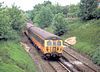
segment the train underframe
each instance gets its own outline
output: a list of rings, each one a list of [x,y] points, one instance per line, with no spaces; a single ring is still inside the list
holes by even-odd
[[[58,53],[54,52],[55,53],[49,53],[43,54],[43,58],[46,59],[59,59],[62,55],[62,53]]]

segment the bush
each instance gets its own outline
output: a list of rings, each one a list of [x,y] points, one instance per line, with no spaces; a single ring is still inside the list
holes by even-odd
[[[26,16],[25,17],[24,12],[21,11],[18,7],[13,5],[12,8],[8,8],[8,13],[10,17],[9,17],[11,21],[10,20],[11,24],[11,27],[18,32],[21,31],[25,24]]]
[[[68,9],[68,13],[67,17],[73,18],[78,17],[79,9],[79,4],[75,5],[73,5],[73,4],[69,6]]]
[[[95,12],[94,13],[94,18],[99,19],[100,19],[100,8],[97,8]]]
[[[94,15],[93,15],[97,7],[97,0],[81,0],[80,7],[80,14],[79,15],[82,20],[90,20],[94,18]]]
[[[25,15],[23,15],[21,10],[18,10],[20,9],[15,6],[12,6],[12,8],[4,7],[0,6],[0,40],[4,40],[13,39],[19,39],[19,32],[21,32],[21,31],[25,24],[24,25],[26,17],[23,16]]]
[[[52,19],[53,15],[50,9],[51,8],[46,7],[42,7],[39,13],[39,14],[36,15],[34,19],[34,22],[38,23],[41,28],[43,28],[47,27],[52,23]]]
[[[5,39],[6,39],[10,38],[12,34],[11,35],[12,30],[11,26],[9,25],[11,25],[9,15],[7,11],[7,8],[0,8],[0,40]]]
[[[61,13],[59,13],[55,15],[53,19],[54,31],[55,34],[59,36],[60,36],[67,32],[67,28],[66,25],[67,23],[65,19],[63,14]]]
[[[93,62],[99,66],[100,66],[100,46],[98,46],[92,55],[92,58]]]

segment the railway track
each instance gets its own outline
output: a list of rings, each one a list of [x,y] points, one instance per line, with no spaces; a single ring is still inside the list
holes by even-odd
[[[56,71],[54,72],[71,72],[62,62],[58,61],[50,61],[48,62],[51,67]]]
[[[64,57],[62,57],[57,61],[48,61],[49,65],[56,71],[54,72],[83,72],[71,63]]]
[[[71,63],[64,57],[63,57],[59,59],[62,64],[70,70],[70,72],[80,72],[80,69],[79,69]]]
[[[74,65],[78,70],[79,68],[80,72],[100,72],[100,67],[99,67],[92,63],[93,62],[88,59],[84,57],[78,53],[73,50],[74,49],[68,48],[70,47],[66,45],[65,49],[64,47],[63,55],[72,65],[73,63],[73,67]]]

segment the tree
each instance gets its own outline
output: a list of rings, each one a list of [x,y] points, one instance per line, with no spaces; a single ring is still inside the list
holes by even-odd
[[[34,15],[32,11],[33,10],[28,10],[27,12],[26,10],[26,15],[28,19],[33,20],[34,19]]]
[[[68,6],[62,6],[62,10],[61,8],[63,14],[66,16],[67,16],[68,12]]]
[[[9,33],[10,27],[9,28],[10,21],[9,23],[10,20],[8,15],[5,9],[0,8],[0,39],[7,38],[7,34]]]
[[[38,23],[41,28],[44,28],[49,26],[52,22],[52,18],[53,16],[51,11],[50,8],[46,7],[43,6],[40,11],[39,14],[36,15],[34,19],[34,22]]]
[[[11,20],[11,25],[13,29],[17,31],[21,31],[21,30],[25,24],[25,20],[26,18],[23,11],[21,11],[18,7],[13,5],[12,8],[8,8],[8,12]]]
[[[0,40],[5,40],[18,38],[16,36],[16,32],[12,29],[11,24],[10,20],[11,22],[10,17],[8,12],[8,8],[6,7],[2,7],[1,5],[0,10]]]
[[[94,11],[96,10],[97,6],[97,0],[81,0],[80,7],[80,15],[79,15],[82,20],[90,20],[94,18]]]
[[[97,19],[100,19],[100,8],[97,8],[94,13],[94,17]]]
[[[63,14],[61,13],[59,13],[55,15],[53,21],[54,29],[54,33],[59,36],[60,36],[67,32],[67,28],[66,25],[67,23],[65,19]]]
[[[68,7],[68,12],[67,16],[70,17],[78,17],[79,11],[79,4],[75,5],[73,4],[69,6]]]
[[[38,22],[39,20],[38,16],[40,15],[41,9],[45,8],[46,10],[45,11],[47,10],[47,12],[49,8],[50,14],[52,13],[52,16],[56,15],[54,14],[63,13],[66,17],[67,15],[68,10],[67,6],[60,6],[59,4],[53,5],[52,4],[50,1],[44,1],[44,3],[35,5],[33,10],[29,11],[27,11],[27,14],[32,21],[34,22],[35,20],[36,23],[40,23]],[[38,17],[38,21],[37,19]],[[47,8],[48,9],[46,9],[46,8]]]
[[[23,22],[25,22],[24,18],[22,17],[23,15],[20,10],[17,9],[19,8],[13,7],[15,8],[10,8],[2,6],[2,5],[1,3],[0,10],[0,40],[4,40],[2,39],[7,40],[11,39],[9,40],[14,39],[14,40],[17,39],[18,40],[19,38],[18,31],[19,33],[23,25]]]
[[[63,13],[62,11],[62,7],[58,4],[54,6],[54,12],[55,10],[54,14]]]
[[[26,12],[31,20],[33,21],[36,15],[40,13],[38,12],[40,12],[42,7],[49,7],[51,10],[51,6],[53,6],[51,2],[49,1],[44,1],[44,3],[35,5],[33,10],[29,11]],[[52,7],[52,9],[53,9],[53,8]]]
[[[44,1],[43,5],[45,6],[53,4],[49,1]]]

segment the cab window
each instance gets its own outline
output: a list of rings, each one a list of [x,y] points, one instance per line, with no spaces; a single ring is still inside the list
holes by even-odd
[[[61,42],[59,40],[57,43],[57,46],[61,46]]]
[[[56,41],[53,41],[53,46],[56,46]]]
[[[47,46],[51,46],[52,44],[51,40],[50,42],[49,40],[47,43]]]

